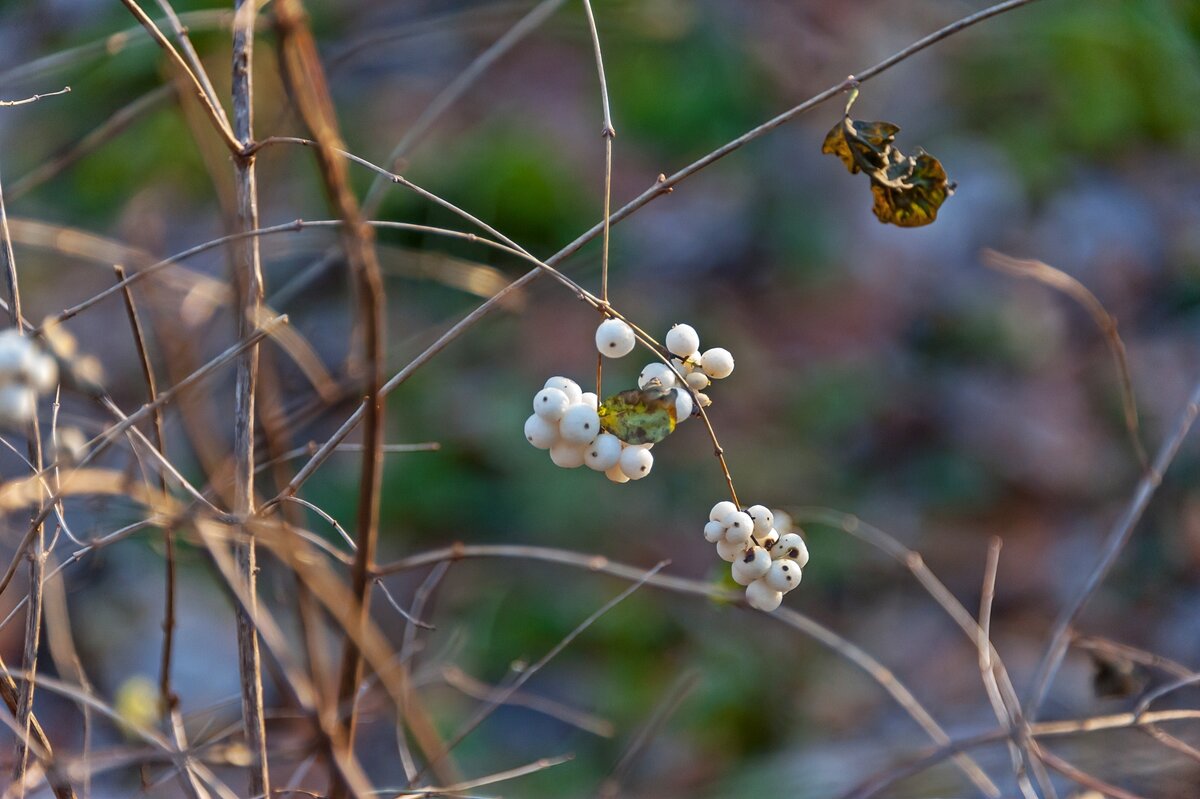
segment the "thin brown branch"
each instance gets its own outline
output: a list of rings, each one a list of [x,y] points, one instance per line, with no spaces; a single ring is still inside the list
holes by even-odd
[[[1063,609],[1055,623],[1045,652],[1036,672],[1032,688],[1025,703],[1025,716],[1031,721],[1035,720],[1054,677],[1066,653],[1070,639],[1070,629],[1073,622],[1109,572],[1127,543],[1174,458],[1200,412],[1200,380],[1193,387],[1187,402],[1177,418],[1172,429],[1163,441],[1151,467],[1140,480],[1125,510],[1110,531],[1098,560],[1069,604]]]
[[[175,624],[176,571],[174,531],[167,526],[164,530],[165,556],[165,572],[163,638],[160,661],[160,704],[164,715],[171,712],[177,701],[171,687],[171,670]],[[147,345],[144,331],[132,292],[127,285],[123,291],[124,302],[140,364],[146,384],[148,400],[153,405],[158,399],[157,382]],[[162,409],[157,407],[152,414],[152,431],[154,443],[159,453],[166,457],[165,436]],[[114,271],[118,282],[125,281],[126,273],[122,266],[114,264]],[[164,496],[169,492],[165,473],[160,471],[160,489]]]
[[[359,316],[364,328],[366,370],[364,450],[361,465],[356,556],[351,575],[351,590],[357,609],[359,632],[366,626],[369,616],[371,580],[378,530],[378,508],[383,466],[381,453],[384,434],[384,404],[380,391],[385,361],[385,296],[371,228],[364,225],[358,204],[350,188],[346,164],[339,152],[344,150],[336,116],[304,8],[301,0],[281,0],[276,7],[276,24],[281,70],[299,114],[316,142],[317,158],[325,191],[343,223],[342,240],[359,300]],[[340,743],[351,754],[354,749],[357,692],[363,675],[362,654],[350,635],[344,647],[336,700],[338,707],[346,706],[345,732]],[[340,778],[331,786],[334,797],[344,796],[348,786]]]
[[[1082,786],[1098,792],[1113,799],[1145,799],[1145,797],[1106,782],[1080,769],[1042,746],[1038,745],[1037,749],[1040,757],[1047,765]]]
[[[244,581],[247,603],[235,607],[243,726],[251,761],[249,789],[252,794],[271,794],[264,712],[262,665],[255,619],[257,612],[257,557],[255,537],[249,531],[236,550],[240,578]],[[233,26],[232,69],[233,132],[239,146],[235,152],[237,229],[243,233],[258,228],[258,197],[254,156],[240,154],[253,140],[253,88],[254,0],[234,0],[235,22]],[[238,519],[248,519],[255,513],[255,408],[259,363],[258,345],[248,347],[238,358],[235,383],[233,513]],[[233,250],[233,282],[237,299],[237,334],[240,339],[259,326],[264,290],[258,237],[241,240]]]
[[[231,129],[223,108],[210,100],[199,78],[186,61],[172,45],[154,22],[138,4],[135,0],[120,0],[140,23],[173,63],[186,75],[211,122],[230,151],[236,154],[241,151],[242,146]]]
[[[629,742],[611,772],[601,784],[596,793],[597,799],[614,799],[621,796],[622,785],[634,764],[666,722],[678,709],[682,703],[700,682],[699,673],[689,669],[677,677],[649,716]]]
[[[635,567],[611,561],[603,556],[547,547],[516,545],[470,545],[457,544],[407,557],[379,567],[376,573],[382,576],[445,561],[469,558],[517,558],[553,563],[611,575],[628,580],[642,580],[646,572]],[[782,608],[772,613],[759,615],[798,630],[862,670],[895,700],[936,744],[945,746],[951,743],[950,738],[915,697],[894,674],[862,649],[815,621],[793,610]],[[726,590],[712,583],[665,575],[654,575],[645,580],[647,585],[683,594],[709,598],[746,607],[744,592]],[[974,762],[965,756],[957,761],[959,766],[979,789],[989,796],[999,796],[999,790]]]
[[[0,107],[11,107],[34,103],[44,98],[52,97],[66,94],[71,92],[71,88],[67,86],[60,90],[43,94],[36,94],[26,98],[18,100],[0,100]]]
[[[513,680],[502,687],[465,722],[447,742],[444,751],[430,755],[431,765],[435,764],[451,751],[474,730],[488,718],[527,682],[580,635],[611,610],[647,583],[670,562],[662,561],[644,573],[631,585],[600,607],[581,622],[533,664],[521,671]]]
[[[1148,456],[1141,442],[1137,405],[1127,360],[1126,350],[1117,328],[1117,321],[1090,290],[1075,278],[1041,261],[1014,258],[990,249],[982,251],[983,262],[990,268],[1018,277],[1031,279],[1066,295],[1083,307],[1091,316],[1094,322],[1104,336],[1120,382],[1125,426],[1132,447],[1143,470],[1149,468]]]

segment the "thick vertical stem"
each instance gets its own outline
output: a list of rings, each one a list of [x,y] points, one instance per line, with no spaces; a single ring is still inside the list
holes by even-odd
[[[355,642],[369,618],[371,580],[378,532],[379,498],[381,484],[384,404],[381,392],[385,357],[385,302],[381,273],[375,252],[372,230],[364,224],[358,203],[350,189],[345,162],[340,153],[342,142],[329,92],[301,0],[280,0],[275,7],[282,71],[298,112],[315,139],[318,162],[325,190],[343,223],[342,242],[355,284],[366,352],[364,436],[356,536],[357,549],[351,575],[351,589],[357,605],[353,622],[356,634],[347,634],[337,691],[338,708],[346,711],[343,741],[346,756],[353,753],[356,721],[356,699],[363,675],[362,654]],[[333,797],[345,797],[347,788],[343,780],[335,779],[330,792]]]
[[[237,604],[236,615],[243,722],[246,744],[251,754],[250,795],[270,795],[269,771],[267,762],[261,658],[254,617],[257,605],[257,556],[254,537],[246,526],[246,538],[238,547],[237,560],[249,599],[248,607]],[[258,364],[258,348],[255,344],[239,357],[236,370],[234,438],[234,480],[233,513],[247,520],[254,511],[255,431],[255,400]],[[233,33],[233,74],[232,89],[235,136],[245,149],[252,141],[252,99],[253,7],[242,9],[247,0],[235,0],[236,21]],[[237,326],[239,338],[243,338],[256,327],[263,298],[263,285],[257,237],[248,237],[235,245],[233,271],[240,308]],[[257,192],[254,156],[236,155],[237,224],[240,231],[250,231],[258,228]]]

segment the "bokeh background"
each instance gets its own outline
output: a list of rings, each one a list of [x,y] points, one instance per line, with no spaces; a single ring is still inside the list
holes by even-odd
[[[1120,385],[1102,336],[1083,309],[1044,286],[987,270],[982,248],[1045,261],[1084,282],[1120,322],[1149,451],[1170,431],[1200,370],[1200,6],[1189,0],[1041,0],[948,39],[864,85],[854,115],[900,124],[900,147],[935,153],[959,187],[931,227],[901,230],[875,221],[866,181],[819,151],[841,101],[829,102],[716,163],[613,228],[610,295],[615,306],[656,336],[684,320],[738,359],[734,375],[713,388],[711,415],[743,501],[793,510],[822,506],[855,514],[915,548],[969,610],[978,608],[988,538],[1003,538],[992,631],[1019,690],[1027,689],[1054,617],[1078,589],[1141,475],[1122,420]],[[594,716],[591,731],[527,707],[503,708],[457,749],[458,764],[472,777],[569,751],[573,761],[502,786],[487,795],[553,797],[591,795],[664,702],[675,704],[624,771],[620,795],[654,797],[830,796],[930,745],[912,721],[866,675],[797,631],[737,607],[644,587],[588,630],[527,684],[528,693]],[[592,379],[596,314],[555,283],[542,279],[441,353],[389,398],[388,442],[439,441],[440,451],[389,455],[384,480],[381,561],[459,542],[560,546],[647,568],[669,557],[668,573],[720,582],[727,571],[699,532],[725,485],[701,425],[688,422],[659,447],[648,479],[616,486],[590,470],[559,470],[521,438],[531,396],[551,374]],[[117,2],[0,2],[0,96],[9,100],[70,85],[71,94],[0,112],[0,158],[9,215],[86,230],[164,256],[223,234],[233,169],[193,106],[176,101],[163,59]],[[595,2],[615,125],[613,206],[741,133],[983,4],[979,1]],[[601,218],[604,164],[598,80],[582,4],[567,2],[493,66],[411,149],[399,171],[546,258]],[[529,2],[347,2],[308,4],[349,149],[380,164],[441,90],[533,7]],[[811,523],[805,583],[784,601],[876,655],[956,737],[993,729],[973,647],[902,566],[830,526]],[[451,685],[459,672],[491,685],[542,655],[625,584],[552,564],[493,560],[455,563],[435,593],[413,665],[427,703],[448,735],[477,702]],[[1077,629],[1196,666],[1200,661],[1200,450],[1186,441],[1115,571],[1085,610]],[[161,538],[141,536],[82,559],[64,578],[76,645],[97,693],[111,700],[134,677],[156,678],[162,606]],[[389,311],[389,375],[525,266],[488,250],[420,235],[379,232]],[[177,685],[194,741],[221,735],[238,718],[233,614],[200,549],[184,547]],[[308,231],[263,239],[268,297],[348,387],[353,304],[340,263],[313,281],[294,281],[336,241],[328,232]],[[1136,731],[1056,740],[1056,752],[1109,781],[1150,798],[1195,796],[1197,763]],[[217,352],[232,340],[227,312],[190,310],[176,291],[138,292],[156,327],[152,347],[164,376]],[[37,320],[111,285],[111,269],[17,239],[26,313]],[[330,217],[309,150],[275,146],[259,156],[262,225]],[[144,402],[142,378],[118,299],[76,317],[67,326],[106,367],[106,386],[127,410]],[[1073,648],[1044,708],[1045,717],[1074,718],[1126,710],[1165,673],[1137,665],[1124,696],[1097,696],[1092,657]],[[190,430],[171,416],[172,456],[202,484],[204,453],[228,451],[232,384],[225,375],[197,403],[211,424]],[[257,135],[299,134],[278,77],[269,22],[255,53]],[[229,18],[204,2],[177,2],[220,94],[228,98]],[[402,782],[387,702],[369,701],[359,752],[379,786]],[[358,458],[337,455],[302,494],[352,529]],[[127,129],[50,180],[21,186],[42,165],[135,102]],[[375,217],[466,229],[448,212],[392,186]],[[96,779],[95,796],[174,795],[179,786],[125,768]],[[972,796],[961,774],[946,764],[898,785],[892,796]],[[97,536],[130,519],[131,508],[112,501],[75,504],[76,535]],[[38,713],[67,751],[80,744],[79,713],[48,695]],[[328,436],[353,405],[340,401],[288,429],[294,447]],[[563,269],[598,291],[600,250],[593,241]],[[292,580],[267,563],[263,600],[286,613]],[[285,405],[298,408],[312,392],[277,353]],[[646,358],[635,354],[606,368],[606,386],[630,388]],[[63,417],[94,432],[102,418],[86,401],[64,397]],[[220,249],[187,262],[191,271],[225,281],[226,257]],[[982,748],[979,762],[1012,791],[1006,750]],[[5,663],[21,662],[21,614],[0,633]],[[377,594],[375,619],[398,643],[404,622]],[[386,581],[404,606],[424,575],[416,572]],[[25,517],[11,513],[2,534],[6,554],[20,538]],[[298,745],[281,719],[271,726],[280,749]],[[97,728],[98,745],[121,746],[118,730]],[[1195,703],[1186,689],[1163,705]],[[5,453],[6,479],[23,468]],[[6,613],[25,587],[4,594]],[[1186,722],[1170,731],[1196,742]],[[338,540],[314,515],[310,526]]]

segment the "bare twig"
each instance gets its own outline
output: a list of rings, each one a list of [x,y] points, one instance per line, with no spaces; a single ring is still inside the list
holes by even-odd
[[[171,61],[185,74],[192,85],[202,106],[216,130],[232,153],[239,153],[242,147],[232,130],[223,108],[210,100],[200,79],[187,62],[171,44],[154,22],[134,0],[121,0],[138,22],[143,26],[153,39],[166,53]]]
[[[70,86],[67,86],[60,90],[43,94],[36,94],[26,98],[18,100],[0,100],[0,107],[11,107],[34,103],[44,98],[62,95],[71,92]]]
[[[245,581],[248,604],[236,606],[236,615],[243,726],[251,760],[249,789],[252,794],[270,794],[270,784],[264,713],[262,670],[255,616],[257,609],[257,557],[255,537],[249,533],[236,550],[241,579]],[[234,0],[235,22],[233,29],[233,132],[239,147],[235,150],[237,223],[239,231],[254,231],[258,226],[258,198],[254,155],[239,154],[253,142],[253,86],[254,0]],[[253,344],[239,356],[236,369],[234,424],[234,475],[233,512],[239,519],[248,519],[255,513],[255,407],[259,362],[258,346]],[[233,280],[240,303],[236,315],[238,337],[243,338],[258,326],[264,292],[258,237],[252,237],[238,242],[233,255]]]
[[[160,690],[162,711],[165,715],[175,706],[175,700],[170,679],[175,623],[175,591],[176,569],[173,531],[168,526],[164,530],[165,552],[165,582],[163,636],[160,664]],[[158,400],[157,383],[146,343],[144,332],[131,290],[126,287],[123,293],[125,305],[144,378],[146,382],[148,399],[153,404]],[[152,415],[152,430],[155,445],[160,453],[166,456],[165,438],[162,409],[157,407]],[[114,265],[114,271],[118,281],[124,281],[126,275],[123,266]],[[168,490],[165,474],[160,474],[160,489],[165,496]]]
[[[535,662],[523,670],[510,682],[503,687],[472,715],[447,742],[444,751],[431,755],[431,764],[435,763],[453,749],[537,673],[581,634],[613,608],[648,582],[670,562],[662,561],[648,571],[644,572],[634,583],[592,613]]]
[[[595,795],[600,799],[612,799],[621,795],[622,785],[633,765],[662,727],[699,683],[699,674],[693,670],[689,670],[678,676],[626,747],[610,774],[605,779]]]
[[[978,647],[979,667],[988,698],[998,722],[1014,733],[1019,734],[1017,721],[1005,702],[997,680],[991,655],[993,649],[990,637],[991,615],[999,557],[1002,542],[997,536],[989,541],[988,554],[980,602]],[[1023,796],[1029,799],[1039,799],[1026,773],[1022,747],[1013,739],[1008,744],[1016,779]]]
[[[1037,751],[1040,758],[1050,767],[1079,784],[1098,792],[1113,799],[1146,799],[1140,795],[1110,784],[1082,770],[1046,749],[1043,745],[1036,745]]]
[[[547,547],[516,545],[469,545],[458,544],[407,557],[379,567],[376,574],[385,575],[446,561],[468,558],[517,558],[554,563],[612,575],[627,580],[643,580],[648,585],[684,594],[712,598],[746,607],[744,593],[726,590],[707,582],[655,574],[646,579],[645,572],[635,567],[611,561],[607,557]],[[935,743],[944,746],[950,744],[950,738],[909,690],[885,667],[866,652],[829,629],[804,615],[782,607],[771,614],[760,615],[802,632],[862,670],[892,697],[922,728]],[[1000,796],[999,790],[971,759],[957,760],[960,767],[980,790],[992,797]]]
[[[1171,431],[1162,443],[1151,467],[1141,478],[1124,512],[1111,529],[1099,559],[1069,604],[1063,609],[1055,623],[1046,651],[1038,667],[1031,690],[1025,703],[1025,715],[1031,721],[1035,720],[1051,683],[1066,653],[1071,625],[1108,573],[1131,536],[1137,524],[1200,411],[1200,382],[1196,382]]]
[[[1075,278],[1041,261],[1017,259],[986,248],[981,255],[986,266],[1015,276],[1032,279],[1066,295],[1078,303],[1089,313],[1104,336],[1113,359],[1120,383],[1125,424],[1128,437],[1143,470],[1149,467],[1148,458],[1140,437],[1137,405],[1127,361],[1126,349],[1117,329],[1117,321],[1089,289]]]
[[[378,533],[378,507],[382,475],[384,403],[380,392],[385,361],[385,296],[371,228],[365,225],[357,202],[350,189],[339,128],[321,64],[301,0],[280,0],[275,9],[282,71],[299,114],[316,141],[317,158],[325,191],[343,223],[342,240],[358,295],[360,321],[364,328],[366,370],[364,450],[361,463],[356,555],[351,575],[351,590],[356,605],[358,632],[368,624],[372,570]],[[341,745],[350,754],[354,749],[357,692],[363,673],[362,655],[349,630],[338,680],[337,706],[348,705]],[[335,798],[345,796],[348,785],[338,778],[330,791]]]

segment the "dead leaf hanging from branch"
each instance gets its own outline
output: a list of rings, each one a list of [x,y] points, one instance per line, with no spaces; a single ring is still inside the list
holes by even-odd
[[[857,90],[850,96],[843,119],[826,135],[821,152],[837,156],[852,174],[862,172],[868,175],[874,200],[873,211],[880,221],[903,227],[919,227],[933,222],[941,205],[955,190],[939,160],[919,148],[915,155],[905,156],[894,144],[895,135],[901,130],[898,125],[884,121],[867,122],[850,119],[849,110],[857,96]]]

